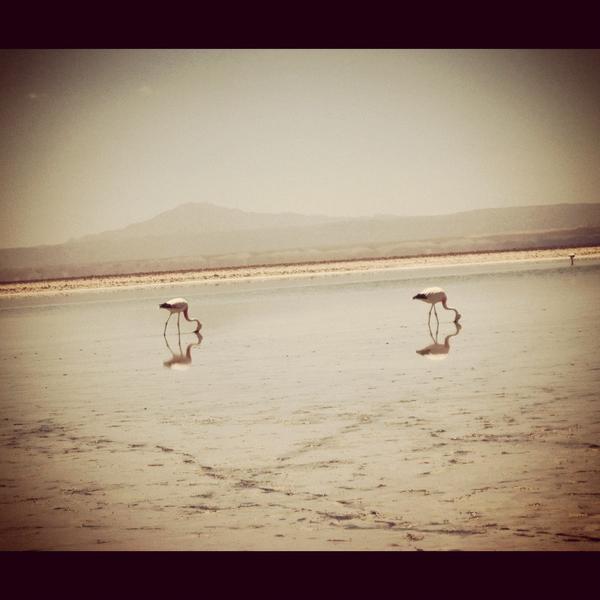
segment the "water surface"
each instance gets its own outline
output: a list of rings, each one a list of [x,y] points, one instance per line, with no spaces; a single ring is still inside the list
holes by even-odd
[[[573,267],[547,261],[538,263],[432,268],[282,280],[81,293],[66,296],[3,299],[0,303],[3,342],[0,350],[1,416],[0,427],[0,548],[8,549],[595,549],[600,538],[600,446],[598,303],[600,263],[591,260]],[[429,285],[441,285],[463,316],[458,329],[452,322],[453,314],[439,307],[440,324],[427,328],[428,305],[410,299]],[[182,320],[180,337],[172,317],[166,341],[162,334],[167,314],[157,306],[172,296],[184,296],[203,325],[200,338],[190,333],[195,326]]]

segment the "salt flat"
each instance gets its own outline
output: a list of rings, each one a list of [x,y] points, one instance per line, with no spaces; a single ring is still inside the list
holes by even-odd
[[[221,285],[182,285],[80,292],[66,296],[1,298],[0,323],[4,334],[0,354],[0,549],[375,550],[445,549],[596,549],[600,540],[600,367],[598,363],[600,260],[589,259],[570,266],[563,260],[370,271],[291,279],[234,281]],[[428,306],[410,298],[428,285],[441,285],[463,316],[459,330],[443,308],[434,356],[417,353],[436,342],[427,325]],[[178,332],[172,318],[166,342],[162,334],[166,314],[157,305],[175,295],[189,299],[191,316],[203,321],[202,338]],[[182,332],[193,330],[192,324],[182,323]]]

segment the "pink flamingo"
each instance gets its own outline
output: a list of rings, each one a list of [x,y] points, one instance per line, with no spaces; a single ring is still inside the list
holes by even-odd
[[[435,308],[435,304],[441,302],[443,307],[447,310],[455,311],[455,317],[454,322],[457,323],[461,316],[457,309],[447,306],[447,296],[444,290],[438,287],[429,287],[412,297],[415,299],[421,300],[432,305],[430,309],[428,323],[430,320],[432,309],[439,323],[439,319]]]
[[[163,335],[166,335],[166,331],[169,320],[174,313],[178,313],[178,322],[177,320],[178,332],[180,329],[180,317],[182,312],[187,321],[193,322],[197,322],[197,326],[194,333],[198,333],[203,324],[197,319],[191,319],[188,314],[188,302],[183,298],[173,298],[164,303],[160,304],[159,308],[167,309],[170,313],[165,325]]]

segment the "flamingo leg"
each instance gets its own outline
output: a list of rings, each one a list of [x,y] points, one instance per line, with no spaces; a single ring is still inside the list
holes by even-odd
[[[433,304],[432,307],[439,327],[439,319],[436,308],[435,309],[435,304]]]
[[[177,323],[179,335],[180,335],[180,319],[181,313],[178,313],[178,318]]]
[[[430,324],[431,314],[431,313],[433,309],[433,305],[432,305],[428,314],[428,325]]]
[[[173,313],[170,313],[168,318],[165,324],[165,326],[164,330],[163,335],[166,336],[166,332],[168,323]]]

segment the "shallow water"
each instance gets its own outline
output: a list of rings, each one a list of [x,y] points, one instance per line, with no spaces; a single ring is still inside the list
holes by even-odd
[[[327,276],[299,279],[96,292],[0,301],[3,342],[0,351],[1,416],[0,427],[0,548],[14,549],[596,549],[600,540],[600,383],[598,305],[600,262],[591,260],[571,268],[557,261],[508,265],[463,266]],[[439,307],[439,331],[426,325],[429,306],[410,298],[428,285],[441,285],[463,316],[457,329],[450,313]],[[173,316],[166,341],[162,334],[166,314],[157,305],[175,295],[189,299],[191,316],[203,321],[201,340],[189,332],[195,326],[182,320],[180,339]]]

